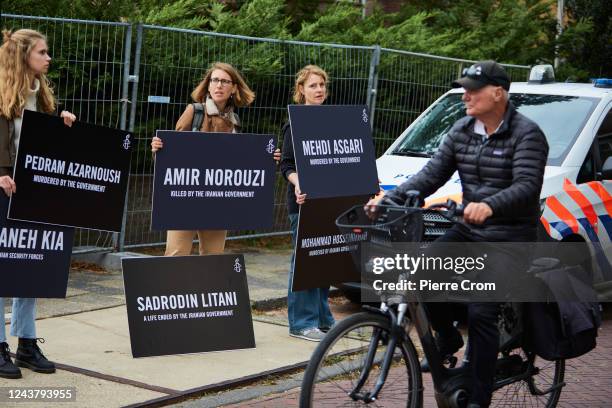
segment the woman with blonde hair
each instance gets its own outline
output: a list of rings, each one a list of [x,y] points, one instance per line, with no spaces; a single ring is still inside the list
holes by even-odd
[[[235,108],[249,106],[256,96],[246,83],[238,71],[230,64],[215,61],[206,72],[203,79],[196,87],[191,94],[194,104],[188,105],[176,124],[176,131],[191,131],[239,133],[241,127],[239,118],[235,112]],[[170,256],[190,255],[194,236],[197,234],[199,239],[199,255],[223,253],[227,230],[199,230],[197,231],[168,231],[165,255]],[[154,153],[163,147],[163,141],[158,137],[154,137],[151,143],[152,150]],[[199,125],[194,122],[196,108],[202,109],[202,121]],[[280,156],[280,152],[275,152],[275,157]]]
[[[319,341],[323,338],[324,334],[334,323],[334,319],[329,308],[328,300],[329,288],[318,288],[293,292],[291,287],[295,262],[295,251],[292,256],[289,277],[288,300],[288,309],[289,331],[290,336],[312,341]],[[296,168],[291,129],[289,123],[282,127],[283,140],[280,170],[284,177],[288,181],[287,196],[287,204],[294,247],[295,245],[298,224],[299,206],[305,202],[306,194],[301,191],[298,174]],[[299,104],[310,105],[321,105],[327,97],[328,74],[317,65],[307,65],[297,73],[293,93],[293,101]]]
[[[46,37],[37,31],[28,29],[21,29],[14,32],[3,30],[3,44],[0,48],[0,188],[9,197],[17,191],[17,186],[11,177],[21,134],[22,118],[25,109],[47,113],[55,113],[56,103],[52,89],[46,76],[51,59],[48,52]],[[55,365],[47,360],[38,346],[35,327],[35,309],[36,299],[28,298],[13,298],[10,334],[18,337],[18,346],[14,365],[10,356],[4,326],[4,298],[0,298],[0,322],[3,326],[0,332],[0,378],[21,378],[21,372],[18,367],[25,367],[41,373],[55,373]],[[74,114],[63,110],[60,115],[68,127],[77,119]]]

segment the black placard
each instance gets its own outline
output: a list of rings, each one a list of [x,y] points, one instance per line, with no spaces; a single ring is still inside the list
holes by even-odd
[[[354,282],[360,280],[360,274],[357,266],[360,259],[358,248],[360,240],[367,236],[348,235],[339,230],[335,223],[336,218],[354,205],[365,204],[370,196],[350,196],[312,200],[308,199],[300,207],[299,221],[296,248],[295,266],[292,287],[293,291],[325,287],[342,282]],[[357,263],[352,260],[354,255]]]
[[[152,230],[255,229],[271,228],[273,224],[274,183],[275,171],[272,155],[276,148],[273,135],[192,132],[158,131],[156,135],[163,140],[164,146],[156,155],[152,219]]]
[[[136,357],[254,348],[255,344],[245,265],[243,255],[220,255],[173,257],[128,258],[122,260],[124,282],[132,355]]]
[[[5,194],[0,191],[0,297],[51,298],[64,298],[66,294],[74,232],[73,228],[55,226],[8,220],[6,218],[9,200]]]
[[[375,194],[378,190],[378,179],[375,161],[375,152],[371,132],[368,110],[365,105],[360,106],[348,105],[331,106],[289,105],[289,112],[296,163],[302,192],[307,194],[308,199],[312,199],[367,194]]]
[[[132,137],[128,132],[76,121],[71,127],[66,126],[61,118],[26,110],[24,114],[14,175],[17,191],[10,199],[9,219],[119,232],[121,228],[129,171]]]

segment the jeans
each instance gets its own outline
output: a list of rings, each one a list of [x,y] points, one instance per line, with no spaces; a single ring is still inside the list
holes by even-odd
[[[21,338],[36,339],[36,334],[35,328],[36,298],[13,298],[11,325],[10,333],[13,336]],[[6,342],[4,303],[4,298],[0,297],[0,316],[2,327],[0,331],[0,342]]]
[[[329,308],[328,300],[329,288],[318,288],[292,292],[291,289],[295,260],[295,250],[291,259],[291,264],[289,274],[288,299],[288,310],[289,330],[294,333],[305,329],[314,328],[330,328],[334,323],[334,319]],[[291,227],[293,244],[294,248],[296,247],[298,220],[298,214],[289,214],[289,219]]]

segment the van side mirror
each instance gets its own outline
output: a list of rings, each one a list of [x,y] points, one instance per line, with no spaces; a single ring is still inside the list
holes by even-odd
[[[602,167],[601,174],[602,179],[607,180],[612,180],[612,156],[609,156],[605,161]]]

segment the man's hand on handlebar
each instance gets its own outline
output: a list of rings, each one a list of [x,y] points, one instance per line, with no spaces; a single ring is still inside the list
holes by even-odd
[[[384,191],[380,191],[377,195],[372,198],[366,203],[364,207],[364,211],[369,218],[373,220],[377,218],[377,208],[385,196]]]
[[[464,220],[468,223],[479,225],[483,223],[490,217],[493,215],[493,212],[489,205],[483,202],[470,202],[466,207],[463,212]]]

